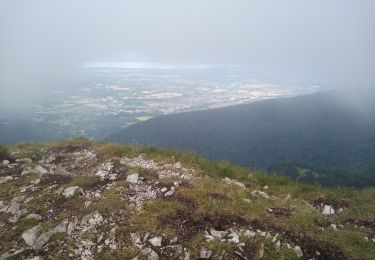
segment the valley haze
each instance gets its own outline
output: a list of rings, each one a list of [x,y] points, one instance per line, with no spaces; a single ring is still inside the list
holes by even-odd
[[[0,5],[0,260],[36,260],[59,259],[82,260],[110,259],[153,260],[165,259],[294,260],[375,260],[375,0],[369,0],[91,0],[1,0]]]

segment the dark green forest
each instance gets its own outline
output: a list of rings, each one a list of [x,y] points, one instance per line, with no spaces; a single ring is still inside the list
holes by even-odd
[[[299,177],[299,181],[320,183],[326,185],[347,185],[361,187],[375,184],[374,162],[375,156],[375,122],[373,112],[361,110],[351,105],[344,99],[339,99],[336,92],[326,92],[296,97],[276,99],[229,107],[196,112],[182,113],[158,117],[129,127],[107,138],[109,141],[135,144],[140,145],[154,145],[164,148],[176,148],[184,151],[193,150],[199,154],[216,161],[227,160],[232,163],[247,167],[253,170],[266,170],[270,172],[276,172],[296,179],[296,172],[292,169],[300,165],[315,172],[314,176],[306,173]],[[294,165],[286,170],[282,168],[286,165]]]

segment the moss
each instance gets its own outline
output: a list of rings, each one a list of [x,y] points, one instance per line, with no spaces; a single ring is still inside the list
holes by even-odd
[[[83,175],[79,176],[74,176],[73,179],[66,187],[71,186],[78,186],[83,189],[86,190],[94,189],[96,187],[101,185],[101,180],[99,176],[91,175]]]
[[[66,238],[66,234],[64,233],[57,233],[53,234],[50,238],[50,242],[58,241],[63,240]]]
[[[9,159],[10,155],[9,157],[9,153],[7,147],[6,147],[2,145],[0,145],[0,161],[7,159]]]

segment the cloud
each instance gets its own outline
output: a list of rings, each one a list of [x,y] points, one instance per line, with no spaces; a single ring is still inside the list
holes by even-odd
[[[375,51],[375,17],[372,12],[375,8],[375,2],[371,0],[327,0],[306,1],[302,0],[235,0],[231,1],[219,0],[194,0],[186,1],[164,0],[153,1],[141,0],[108,0],[104,1],[88,0],[37,0],[31,1],[5,0],[0,3],[0,79],[1,101],[11,100],[14,96],[36,94],[47,88],[73,86],[78,76],[78,69],[82,63],[90,61],[105,61],[120,60],[129,58],[147,62],[178,63],[239,64],[266,71],[281,71],[289,77],[305,77],[333,87],[369,86],[374,83]]]

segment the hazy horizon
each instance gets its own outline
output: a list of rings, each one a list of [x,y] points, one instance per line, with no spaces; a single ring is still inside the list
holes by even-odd
[[[348,1],[303,1],[297,0],[277,1],[273,0],[263,1],[178,1],[164,0],[152,2],[140,0],[80,1],[16,1],[1,1],[0,8],[0,77],[1,103],[15,105],[18,97],[37,97],[47,89],[70,88],[77,84],[82,76],[80,70],[83,64],[94,62],[147,62],[151,63],[191,65],[208,64],[215,66],[242,66],[252,71],[270,75],[278,74],[290,79],[311,79],[317,84],[332,88],[360,88],[373,89],[375,60],[375,17],[373,13],[375,2],[370,0]]]

